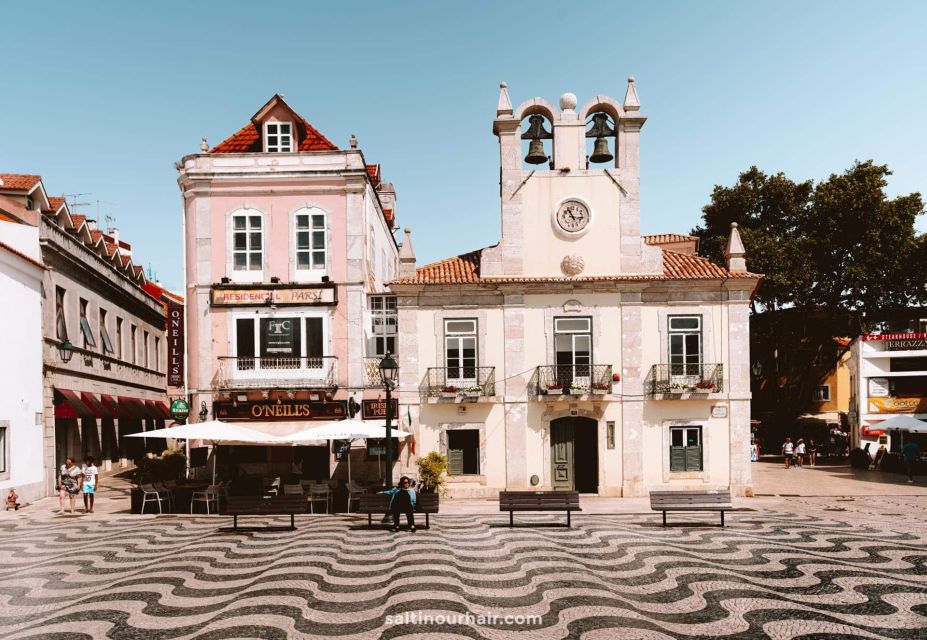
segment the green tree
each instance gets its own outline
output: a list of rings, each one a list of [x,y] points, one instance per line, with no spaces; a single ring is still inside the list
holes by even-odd
[[[812,403],[812,393],[847,347],[833,339],[842,336],[854,337],[865,330],[865,318],[919,304],[927,300],[927,239],[915,231],[914,220],[925,210],[919,193],[889,199],[885,192],[889,167],[860,161],[841,174],[834,174],[814,185],[813,181],[794,182],[783,174],[768,175],[754,166],[741,174],[735,186],[715,186],[709,204],[704,207],[702,224],[692,231],[700,238],[700,253],[722,263],[731,222],[737,222],[745,245],[749,270],[765,274],[754,298],[751,338],[752,358],[763,372],[754,389],[754,417],[771,417],[781,425],[789,424]]]

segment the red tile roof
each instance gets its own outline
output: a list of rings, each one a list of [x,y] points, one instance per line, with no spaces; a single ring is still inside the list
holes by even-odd
[[[19,223],[20,221],[14,217],[2,211],[0,211],[0,221]]]
[[[696,236],[685,235],[681,234],[668,233],[666,234],[656,234],[643,236],[644,242],[648,245],[655,245],[696,241],[700,238]]]
[[[385,217],[390,227],[392,227],[394,223],[393,208],[383,208],[384,217]]]
[[[72,214],[71,219],[73,224],[72,228],[76,229],[80,227],[86,220],[86,216],[78,214]]]
[[[66,202],[64,197],[48,197],[49,205],[49,209],[46,211],[53,212],[57,212]]]
[[[249,123],[233,135],[211,149],[208,153],[245,153],[262,152],[262,147],[259,124],[255,123]],[[297,150],[301,152],[312,151],[334,151],[339,149],[301,116],[297,116],[297,137],[300,141]]]
[[[41,176],[29,174],[14,174],[0,173],[0,182],[1,180],[0,189],[9,190],[16,190],[29,191],[41,181]]]
[[[133,265],[133,272],[135,277],[137,278],[142,275],[143,275],[143,267],[135,265],[134,267]]]
[[[578,282],[660,281],[717,279],[732,278],[760,278],[760,275],[747,272],[731,272],[704,258],[663,249],[664,271],[663,275],[651,274],[642,274],[565,277],[545,276],[494,276],[480,277],[480,258],[482,249],[426,265],[418,269],[415,276],[400,278],[393,284],[471,284],[483,282],[503,283]]]
[[[380,164],[368,164],[366,168],[368,175],[373,183],[374,187],[378,187],[381,181],[381,173]]]

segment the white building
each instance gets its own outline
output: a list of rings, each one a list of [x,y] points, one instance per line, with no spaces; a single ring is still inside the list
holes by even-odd
[[[41,299],[42,281],[45,268],[41,260],[38,228],[19,221],[8,205],[0,199],[0,296],[7,312],[0,314],[0,343],[6,364],[0,368],[0,497],[5,498],[11,488],[15,488],[22,504],[45,496],[43,468],[43,444],[42,314]]]
[[[732,229],[726,269],[696,255],[697,239],[676,234],[640,236],[639,139],[644,122],[634,82],[630,78],[623,104],[608,96],[595,96],[579,109],[574,95],[563,94],[559,108],[538,97],[513,108],[503,83],[493,130],[500,142],[501,240],[498,244],[416,269],[410,241],[400,249],[400,278],[390,284],[398,298],[400,341],[401,419],[411,416],[419,456],[434,450],[447,454],[451,465],[450,490],[454,495],[492,495],[502,489],[571,489],[603,495],[637,496],[657,487],[730,488],[739,495],[751,494],[750,463],[749,300],[761,276],[747,272],[740,235]],[[414,469],[414,460],[404,458],[400,463]]]
[[[911,317],[880,333],[865,334],[852,345],[849,359],[850,377],[850,404],[849,415],[851,446],[864,448],[870,443],[870,455],[874,455],[881,443],[894,450],[898,443],[893,443],[891,434],[880,428],[879,423],[897,414],[905,414],[920,420],[927,420],[927,312],[915,311]]]

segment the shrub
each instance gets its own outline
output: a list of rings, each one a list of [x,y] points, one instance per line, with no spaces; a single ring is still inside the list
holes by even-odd
[[[446,481],[446,473],[448,469],[448,462],[446,456],[440,453],[433,451],[426,456],[418,458],[416,461],[419,469],[419,478],[421,482],[423,492],[432,493],[444,493],[444,485]]]

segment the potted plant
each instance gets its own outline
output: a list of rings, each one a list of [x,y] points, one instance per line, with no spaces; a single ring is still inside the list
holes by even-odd
[[[571,395],[580,395],[584,394],[589,393],[590,389],[589,385],[576,383],[575,382],[571,384],[570,391]]]
[[[465,397],[470,398],[477,398],[481,396],[483,390],[481,386],[477,385],[473,385],[468,387],[464,389],[464,393]]]
[[[444,493],[444,487],[446,480],[446,473],[448,469],[448,462],[446,456],[440,453],[433,451],[426,456],[418,458],[416,462],[419,470],[419,479],[421,483],[420,491],[423,493]]]
[[[604,394],[608,392],[610,385],[607,383],[592,383],[592,394]]]
[[[708,393],[714,391],[715,387],[714,383],[710,381],[703,380],[696,383],[695,386],[695,391],[700,392]]]
[[[449,385],[441,388],[441,393],[442,397],[447,398],[456,398],[460,390],[457,386]]]
[[[563,392],[563,385],[559,383],[552,383],[547,386],[547,395],[561,395]]]
[[[678,382],[674,382],[670,384],[669,393],[673,393],[680,394],[687,390],[687,385]]]

